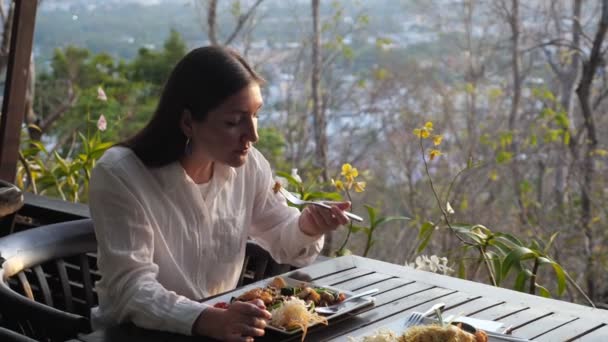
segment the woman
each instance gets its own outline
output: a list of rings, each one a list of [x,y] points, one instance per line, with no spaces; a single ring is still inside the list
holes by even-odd
[[[270,315],[261,301],[233,304],[227,309],[213,308],[195,301],[235,288],[242,268],[247,237],[253,237],[279,262],[301,266],[312,262],[323,246],[323,234],[349,222],[343,211],[349,207],[349,203],[338,203],[329,210],[309,206],[301,212],[287,206],[283,198],[272,191],[273,181],[269,164],[252,145],[257,141],[257,116],[263,104],[259,86],[264,82],[236,52],[215,46],[195,49],[185,56],[172,71],[161,96],[157,110],[148,125],[132,138],[106,152],[93,171],[90,187],[90,206],[98,243],[98,266],[103,278],[96,284],[100,302],[91,314],[94,328],[130,321],[142,327],[186,334],[204,335],[223,340],[247,341],[264,334],[264,328]]]

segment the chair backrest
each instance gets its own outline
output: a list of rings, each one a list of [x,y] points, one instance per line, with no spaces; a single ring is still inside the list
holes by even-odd
[[[247,245],[243,269],[240,276],[238,286],[242,286],[260,280],[287,272],[294,268],[290,265],[277,263],[265,249],[264,249],[253,240],[248,240]]]
[[[0,341],[5,342],[36,342],[36,340],[30,338],[12,331],[11,330],[0,327]]]
[[[97,300],[93,285],[99,276],[96,272],[96,240],[91,219],[64,222],[35,228],[9,235],[0,239],[0,313],[2,317],[1,324],[30,337],[45,341],[63,341],[69,338],[75,337],[77,333],[91,331],[88,317],[91,307],[97,305]]]
[[[61,341],[75,337],[78,333],[90,331],[89,317],[91,308],[99,304],[93,283],[101,278],[97,270],[95,253],[97,246],[92,219],[84,219],[47,225],[8,235],[0,239],[0,324],[38,340]],[[267,251],[250,239],[247,244],[243,270],[239,282],[239,286],[289,271],[291,266],[276,263]]]

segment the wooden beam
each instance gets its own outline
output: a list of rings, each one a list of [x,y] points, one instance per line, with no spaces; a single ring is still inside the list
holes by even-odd
[[[16,167],[19,154],[19,143],[25,108],[25,100],[30,64],[37,6],[38,0],[15,0],[14,16],[11,31],[11,36],[2,109],[0,116],[0,178],[9,182],[14,182],[16,173]]]

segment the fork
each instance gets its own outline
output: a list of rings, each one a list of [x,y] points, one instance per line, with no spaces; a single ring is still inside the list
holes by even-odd
[[[290,202],[295,205],[303,205],[310,204],[319,206],[327,209],[331,209],[331,206],[325,203],[318,201],[313,201],[303,200],[297,197],[293,194],[285,189],[281,187],[279,190],[284,197]],[[363,218],[350,212],[344,211],[345,215],[350,218],[356,221],[361,222],[363,221]]]
[[[438,303],[434,305],[429,309],[423,313],[417,312],[412,312],[404,324],[404,327],[409,327],[418,325],[422,323],[423,319],[431,314],[437,310],[441,310],[445,307],[445,303]]]
[[[354,299],[371,295],[376,293],[380,290],[377,288],[376,288],[356,294],[353,295],[336,304],[324,307],[323,306],[315,307],[315,310],[317,313],[329,315],[334,314],[340,311],[342,306],[344,303]]]

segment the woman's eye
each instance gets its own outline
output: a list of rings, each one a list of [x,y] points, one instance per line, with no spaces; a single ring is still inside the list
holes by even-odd
[[[225,121],[226,125],[231,126],[236,126],[240,123],[241,119],[240,117],[234,116],[235,117],[230,117]]]

